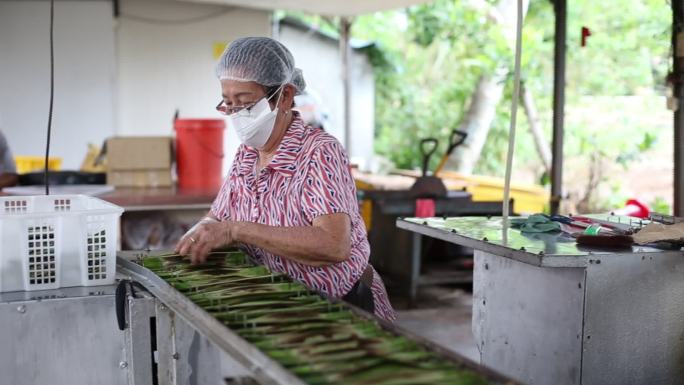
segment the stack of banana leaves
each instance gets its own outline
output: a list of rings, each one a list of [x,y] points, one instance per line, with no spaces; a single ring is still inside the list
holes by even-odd
[[[283,275],[272,274],[266,267],[252,265],[243,253],[238,252],[211,253],[207,263],[196,266],[190,264],[186,258],[176,255],[144,257],[142,264],[206,311],[308,384],[367,384],[380,385],[437,384],[474,385],[496,383],[472,369],[449,360],[409,339],[386,330],[376,321],[357,314],[344,305],[329,301]]]

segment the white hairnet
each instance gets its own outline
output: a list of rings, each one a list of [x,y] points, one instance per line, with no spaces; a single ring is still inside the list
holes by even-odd
[[[281,43],[273,39],[265,37],[245,37],[233,41],[222,54],[216,67],[217,76],[222,80],[227,79],[241,81],[253,81],[261,85],[268,87],[278,86],[289,83],[295,86],[299,95],[305,89],[306,85],[300,69],[294,67],[294,59],[290,51]]]

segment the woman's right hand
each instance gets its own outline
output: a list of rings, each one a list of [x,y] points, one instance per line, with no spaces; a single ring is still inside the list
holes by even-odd
[[[188,231],[181,239],[175,248],[175,252],[181,255],[189,255],[191,259],[192,264],[196,264],[205,262],[207,256],[211,250],[221,247],[233,244],[231,222],[221,222],[213,218],[205,217]]]

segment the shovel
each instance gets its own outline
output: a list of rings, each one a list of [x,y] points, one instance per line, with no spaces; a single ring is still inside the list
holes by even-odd
[[[456,147],[464,143],[468,135],[466,132],[461,131],[454,129],[451,133],[449,139],[449,145],[439,164],[435,170],[433,175],[438,175],[445,165],[449,157]]]
[[[413,198],[425,198],[432,199],[440,197],[445,197],[447,194],[447,190],[441,179],[436,177],[433,175],[428,176],[429,161],[431,157],[437,149],[439,143],[437,139],[432,138],[421,139],[420,145],[420,149],[423,161],[422,170],[422,174],[415,182],[409,191],[409,195]]]

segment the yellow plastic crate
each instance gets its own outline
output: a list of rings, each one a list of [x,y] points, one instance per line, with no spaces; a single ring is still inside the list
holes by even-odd
[[[45,158],[40,156],[15,156],[14,158],[16,165],[17,173],[22,174],[38,171],[44,170]],[[56,157],[50,157],[48,160],[48,166],[49,170],[57,171],[61,169],[62,158]]]
[[[478,175],[467,175],[449,171],[443,171],[438,175],[447,183],[450,181],[463,181],[467,183],[466,190],[471,193],[473,197],[473,201],[497,201],[503,199],[504,182],[504,178]],[[541,186],[528,184],[512,183],[511,186],[510,196],[514,201],[514,210],[516,214],[531,214],[544,212],[550,198],[549,192]]]
[[[482,202],[501,201],[503,198],[504,182],[503,178],[489,176],[460,174],[452,171],[442,170],[439,175],[449,190],[464,190],[472,194],[473,201]],[[516,214],[531,214],[545,212],[550,198],[549,192],[543,187],[538,185],[517,183],[513,182],[511,186],[511,197],[515,202],[513,207]],[[371,224],[370,214],[372,210],[370,204],[366,206],[362,203],[361,210],[366,227],[370,230]],[[370,190],[379,189],[373,183],[356,178],[356,186],[358,190]],[[404,170],[398,174],[413,178],[419,177],[419,172]],[[412,180],[403,185],[395,183],[394,189],[409,189],[413,182]]]

